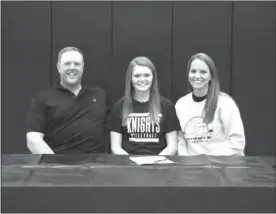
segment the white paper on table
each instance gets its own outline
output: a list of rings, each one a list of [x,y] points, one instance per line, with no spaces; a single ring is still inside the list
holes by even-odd
[[[164,156],[140,156],[138,157],[130,157],[130,161],[131,160],[138,164],[139,165],[156,164],[170,164],[175,163]]]

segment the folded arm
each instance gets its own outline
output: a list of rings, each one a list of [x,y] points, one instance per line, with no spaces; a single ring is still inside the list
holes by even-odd
[[[187,144],[185,140],[184,135],[182,131],[183,130],[179,130],[177,134],[178,146],[178,155],[181,156],[187,156],[189,155],[187,147]]]
[[[129,155],[122,147],[122,134],[117,132],[111,131],[110,133],[111,149],[112,153],[118,155]]]
[[[29,132],[26,134],[27,142],[27,146],[31,153],[34,154],[54,154],[54,152],[44,140],[44,138],[43,140],[44,134],[39,132]]]
[[[166,140],[167,144],[166,148],[162,151],[161,152],[159,155],[175,155],[177,151],[177,132],[175,131],[171,131],[173,132],[166,133]]]

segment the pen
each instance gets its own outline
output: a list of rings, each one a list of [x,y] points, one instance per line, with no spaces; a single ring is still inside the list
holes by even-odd
[[[157,163],[165,161],[167,159],[160,159],[162,160],[157,160],[153,162],[156,163]]]

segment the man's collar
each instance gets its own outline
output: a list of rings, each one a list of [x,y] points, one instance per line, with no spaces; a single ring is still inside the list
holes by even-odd
[[[56,83],[54,86],[54,88],[56,88],[62,90],[67,90],[67,89],[63,87],[60,83]]]
[[[66,88],[61,85],[59,81],[58,83],[55,84],[54,87],[55,88],[59,90],[66,91],[70,90]],[[81,91],[84,90],[88,89],[87,88],[86,86],[82,84],[82,88]]]

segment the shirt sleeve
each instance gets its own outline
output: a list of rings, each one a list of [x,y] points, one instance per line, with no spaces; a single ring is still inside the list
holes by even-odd
[[[228,98],[227,105],[228,106],[223,106],[220,110],[221,117],[226,136],[227,138],[233,154],[228,154],[231,155],[237,154],[244,155],[245,143],[245,137],[244,128],[240,113],[238,107],[232,98]]]
[[[165,121],[164,120],[165,133],[170,133],[168,132],[176,131],[180,130],[180,126],[179,121],[176,115],[176,111],[174,105],[171,101],[167,100],[166,104],[164,106],[164,112],[166,112],[166,116],[164,117]]]
[[[105,90],[101,89],[101,93],[100,96],[103,100],[102,110],[105,110],[105,115],[104,122],[106,125],[107,121],[107,117],[110,110],[108,104],[109,104],[108,101],[109,103],[107,96],[107,94]]]
[[[46,108],[44,103],[41,98],[41,97],[38,96],[32,99],[29,111],[27,115],[26,126],[26,132],[30,132],[33,131],[43,133],[45,132],[46,124],[46,118],[45,120],[46,114]]]
[[[121,126],[122,128],[122,119],[121,115],[122,107],[120,104],[120,102],[116,102],[113,106],[110,112],[109,113],[107,121],[107,127],[109,131],[113,131],[115,132],[122,133]]]

